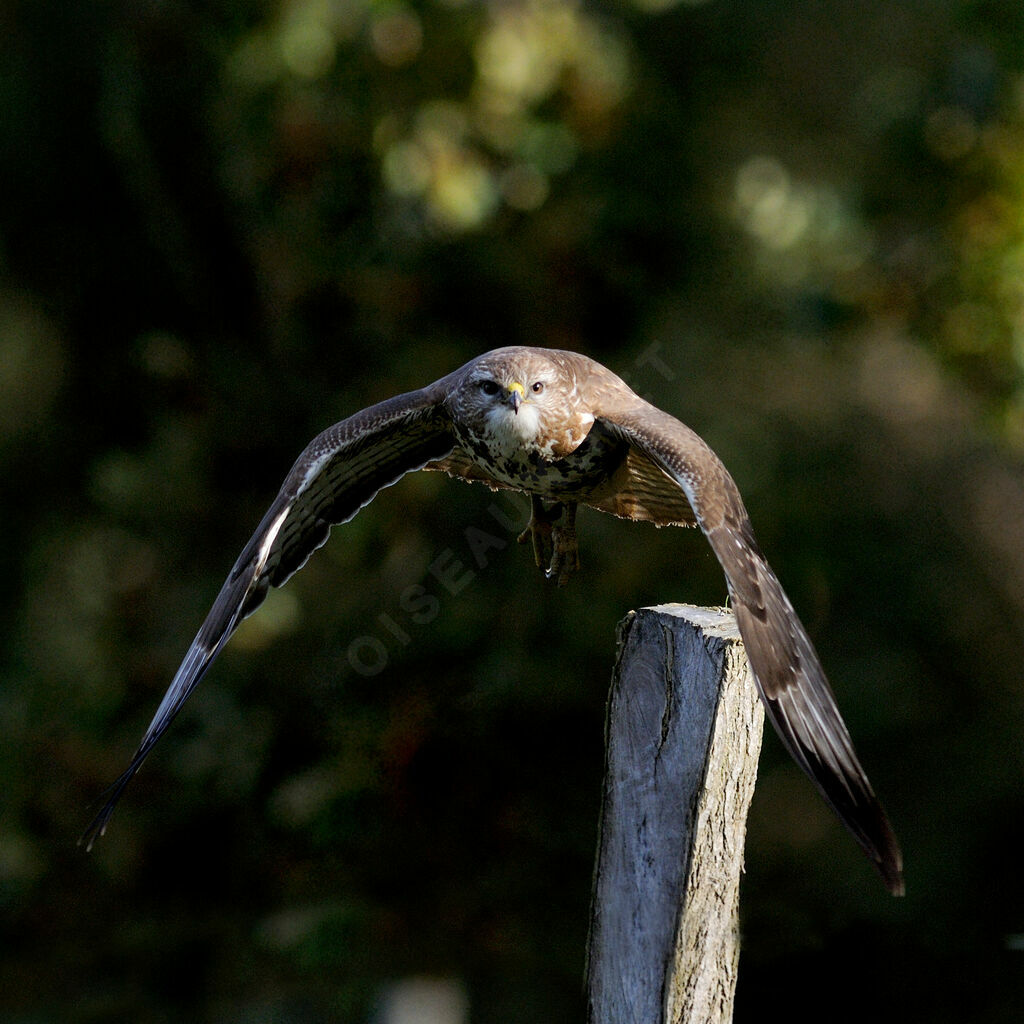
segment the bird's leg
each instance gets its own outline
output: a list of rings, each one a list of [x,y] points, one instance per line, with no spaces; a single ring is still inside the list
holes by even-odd
[[[550,565],[546,572],[547,578],[556,580],[559,586],[564,586],[580,568],[577,533],[575,524],[577,508],[576,502],[566,502],[564,506],[564,520],[559,524],[552,526],[552,542],[553,552]]]
[[[532,542],[536,566],[546,572],[553,558],[552,523],[561,514],[562,506],[556,503],[550,510],[545,510],[541,498],[537,495],[531,494],[531,518],[525,529],[518,537],[518,543],[525,543],[529,538]]]
[[[538,495],[531,495],[531,518],[526,528],[518,538],[518,543],[532,542],[536,565],[544,571],[547,578],[556,580],[559,586],[564,586],[580,566],[575,522],[577,503],[556,502],[547,509]]]

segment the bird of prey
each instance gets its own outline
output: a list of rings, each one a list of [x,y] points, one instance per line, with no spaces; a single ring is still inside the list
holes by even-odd
[[[624,381],[596,361],[575,352],[509,346],[488,352],[430,385],[371,406],[323,431],[304,449],[233,568],[185,656],[131,762],[82,839],[88,848],[104,831],[118,798],[241,622],[262,603],[270,586],[282,586],[326,540],[332,525],[348,521],[382,489],[415,469],[442,470],[455,477],[530,494],[532,515],[520,540],[531,539],[536,561],[549,577],[563,585],[579,568],[575,522],[577,505],[583,504],[620,517],[666,525],[700,525],[723,569],[734,613],[766,712],[784,745],[867,854],[894,895],[903,891],[901,854],[893,830],[859,762],[810,638],[758,545],[738,489],[722,462],[692,429],[636,395]]]

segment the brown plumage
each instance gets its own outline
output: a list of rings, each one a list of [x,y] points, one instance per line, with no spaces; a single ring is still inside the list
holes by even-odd
[[[310,443],[293,466],[278,495],[238,559],[171,684],[130,765],[114,785],[109,799],[83,838],[88,847],[102,834],[119,796],[243,618],[259,607],[270,586],[281,586],[327,538],[331,525],[349,520],[382,489],[412,470],[424,468],[531,494],[533,514],[523,538],[532,537],[537,563],[562,584],[578,569],[575,510],[580,503],[625,518],[665,525],[700,525],[721,564],[748,657],[770,719],[787,749],[875,864],[891,893],[903,892],[901,854],[892,829],[860,765],[811,641],[757,543],[738,489],[722,463],[701,438],[675,418],[640,398],[612,372],[585,356],[564,351],[517,347],[490,351],[425,388],[376,404],[327,429]]]

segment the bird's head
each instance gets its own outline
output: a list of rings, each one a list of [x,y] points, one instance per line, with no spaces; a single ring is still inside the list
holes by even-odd
[[[504,449],[539,449],[550,457],[554,452],[543,450],[550,446],[555,424],[574,408],[576,400],[575,378],[550,357],[536,350],[514,349],[498,349],[474,362],[453,398],[453,410],[460,421],[468,426],[476,436],[488,438]]]

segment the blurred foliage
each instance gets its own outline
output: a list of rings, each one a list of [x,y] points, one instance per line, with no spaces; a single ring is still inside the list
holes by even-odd
[[[1018,1021],[1024,993],[1022,616],[1024,601],[1024,8],[1007,0],[681,2],[254,0],[12,0],[0,9],[0,473],[4,623],[0,653],[0,942],[0,1015],[11,1021],[368,1021],[393,978],[430,975],[464,985],[473,1022],[578,1020],[602,761],[602,716],[618,618],[640,603],[722,601],[722,577],[700,536],[582,515],[584,577],[562,592],[547,587],[513,539],[526,503],[425,474],[402,481],[353,521],[242,630],[127,794],[108,834],[89,857],[74,846],[101,791],[123,767],[219,584],[300,449],[323,426],[381,398],[429,382],[487,348],[522,342],[586,350],[706,436],[736,475],[765,548],[817,642],[863,758],[905,844],[909,896],[894,902],[773,740],[767,741],[748,843],[738,1021],[780,1004],[790,1020]],[[481,566],[465,534],[475,528],[495,539]]]

